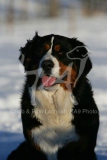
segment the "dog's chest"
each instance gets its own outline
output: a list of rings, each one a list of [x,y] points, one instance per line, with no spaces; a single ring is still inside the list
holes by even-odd
[[[34,112],[34,117],[36,117],[42,124],[43,125],[38,128],[36,126],[33,130],[32,128],[32,135],[36,144],[38,144],[43,151],[44,151],[47,156],[48,160],[52,160],[51,159],[55,160],[58,158],[55,158],[57,154],[58,149],[64,145],[72,141],[78,140],[78,136],[75,131],[75,127],[76,126],[72,125],[72,121],[73,117],[72,112],[73,103],[71,97],[71,93],[68,91],[63,90],[63,89],[61,86],[57,91],[53,92],[54,91],[36,91],[36,104]]]

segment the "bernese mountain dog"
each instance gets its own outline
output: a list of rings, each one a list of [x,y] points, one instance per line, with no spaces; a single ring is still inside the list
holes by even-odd
[[[99,112],[93,97],[93,93],[91,85],[88,79],[87,80],[87,75],[90,71],[92,67],[92,63],[89,57],[89,53],[86,45],[75,38],[70,38],[54,34],[48,35],[41,37],[36,33],[32,40],[28,40],[24,48],[20,48],[21,54],[19,58],[21,62],[24,66],[26,74],[26,79],[22,95],[21,102],[21,115],[23,128],[23,132],[25,137],[25,141],[15,150],[8,156],[8,160],[97,160],[96,155],[94,150],[96,145],[97,134],[99,126]]]

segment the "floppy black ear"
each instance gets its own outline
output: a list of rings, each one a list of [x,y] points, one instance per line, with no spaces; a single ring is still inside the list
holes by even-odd
[[[37,42],[40,38],[40,35],[39,37],[37,31],[36,33],[32,40],[27,40],[27,42],[24,47],[22,47],[20,48],[21,56],[20,54],[19,59],[24,66],[26,71],[27,69],[29,64],[32,57],[33,52],[34,48],[35,47]]]
[[[72,50],[69,56],[72,57],[71,59],[73,58],[74,59],[74,63],[78,71],[78,73],[80,76],[84,75],[82,76],[86,76],[90,71],[92,67],[92,63],[89,57],[89,53],[85,44],[79,41],[75,38],[72,38],[71,41]]]

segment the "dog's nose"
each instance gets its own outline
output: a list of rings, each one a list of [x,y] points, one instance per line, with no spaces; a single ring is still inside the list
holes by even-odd
[[[54,66],[54,64],[52,60],[44,60],[41,65],[41,66],[45,72],[46,71],[51,70]]]

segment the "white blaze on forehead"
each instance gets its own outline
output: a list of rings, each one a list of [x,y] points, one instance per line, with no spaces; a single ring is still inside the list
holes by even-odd
[[[61,76],[59,74],[59,72],[60,68],[58,60],[52,55],[52,50],[54,38],[54,36],[52,36],[51,41],[51,46],[49,50],[46,54],[46,55],[43,56],[40,62],[39,68],[41,68],[41,65],[43,61],[48,60],[52,60],[52,61],[54,64],[54,66],[51,71],[51,75],[57,77]],[[42,70],[41,71],[42,73]],[[40,75],[40,74],[39,73],[39,75]]]
[[[48,52],[47,53],[51,54],[52,52],[53,43],[54,37],[52,35],[51,42],[51,46]]]

